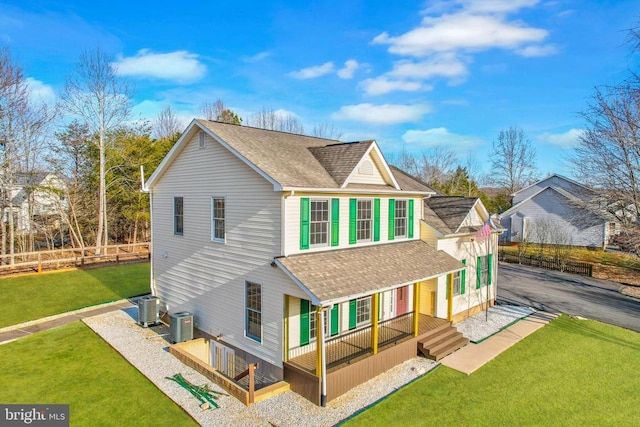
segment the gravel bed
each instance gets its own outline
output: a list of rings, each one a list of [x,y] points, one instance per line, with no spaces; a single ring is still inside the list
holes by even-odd
[[[522,306],[502,305],[496,305],[489,308],[488,313],[482,312],[468,318],[456,324],[457,329],[473,343],[478,342],[500,331],[510,324],[522,318],[532,314],[536,311],[529,307]]]
[[[162,391],[185,410],[199,423],[204,426],[332,426],[421,376],[437,366],[436,362],[420,357],[413,358],[376,377],[328,403],[324,408],[315,405],[294,392],[289,391],[247,407],[231,396],[222,396],[216,401],[221,405],[219,409],[204,410],[199,407],[199,403],[191,394],[174,382],[165,378],[180,372],[188,381],[198,385],[209,384],[212,389],[225,393],[222,388],[182,363],[168,352],[168,343],[158,332],[158,328],[142,328],[136,324],[137,306],[84,319],[86,324],[106,341]],[[468,330],[480,331],[487,336],[514,321],[519,310],[510,311],[501,305],[499,314],[492,311],[489,315],[490,323],[484,322],[484,313],[459,323],[471,325]]]

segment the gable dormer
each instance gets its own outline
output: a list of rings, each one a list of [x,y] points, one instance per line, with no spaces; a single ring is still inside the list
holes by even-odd
[[[359,184],[388,186],[396,189],[400,188],[388,165],[375,141],[371,141],[369,147],[359,160],[345,181],[342,185],[343,188]]]

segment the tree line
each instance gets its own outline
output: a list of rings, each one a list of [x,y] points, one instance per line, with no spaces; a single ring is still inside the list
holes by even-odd
[[[84,50],[68,74],[63,92],[53,108],[32,95],[25,73],[6,47],[0,47],[0,210],[2,217],[0,232],[0,254],[11,254],[60,245],[78,247],[106,245],[110,243],[144,241],[150,238],[149,198],[141,192],[141,181],[150,175],[178,139],[185,124],[180,122],[171,106],[166,106],[154,120],[133,120],[131,100],[134,94],[134,87],[118,74],[110,55],[99,49]],[[579,180],[600,190],[604,205],[623,218],[636,217],[640,207],[640,76],[632,69],[623,81],[597,87],[591,101],[581,115],[587,125],[571,160],[572,171]],[[520,127],[513,125],[499,131],[488,153],[482,156],[470,153],[463,158],[452,147],[436,146],[417,154],[404,151],[388,157],[389,162],[408,172],[443,194],[481,198],[490,212],[499,213],[511,207],[510,194],[540,179],[536,166],[535,147]],[[332,125],[324,122],[307,131],[296,116],[266,108],[244,119],[218,99],[202,103],[200,114],[205,119],[338,140],[342,134]],[[63,187],[41,179],[44,171],[54,172],[65,181]],[[43,194],[49,194],[58,206],[40,209],[38,203]],[[640,47],[640,32],[632,30],[629,37],[635,54]],[[490,174],[481,175],[482,162],[490,162]],[[20,225],[26,216],[27,227]]]

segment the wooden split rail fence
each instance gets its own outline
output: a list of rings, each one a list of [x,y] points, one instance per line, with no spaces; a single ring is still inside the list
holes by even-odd
[[[70,248],[14,254],[0,255],[0,275],[33,271],[40,272],[48,270],[72,267],[82,267],[92,264],[98,264],[109,263],[118,264],[125,262],[141,261],[150,259],[150,242],[110,245],[99,247]]]

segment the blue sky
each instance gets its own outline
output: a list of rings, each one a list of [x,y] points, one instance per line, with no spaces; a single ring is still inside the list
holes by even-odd
[[[521,127],[537,149],[540,176],[553,172],[571,174],[564,162],[584,125],[578,113],[585,109],[595,86],[618,81],[627,74],[631,59],[626,30],[640,25],[640,5],[637,1],[518,0],[390,1],[266,1],[222,2],[212,1],[152,2],[112,0],[108,2],[0,0],[0,43],[9,47],[16,60],[24,67],[34,92],[50,100],[63,90],[65,77],[84,49],[99,47],[113,55],[120,74],[135,83],[134,111],[136,116],[153,120],[166,105],[171,105],[185,125],[199,113],[202,102],[223,99],[226,105],[245,118],[265,108],[293,113],[309,131],[320,123],[330,123],[343,134],[342,141],[375,139],[388,157],[404,149],[416,153],[436,144],[454,148],[463,162],[469,153],[486,168],[492,143],[500,130],[513,125]]]

